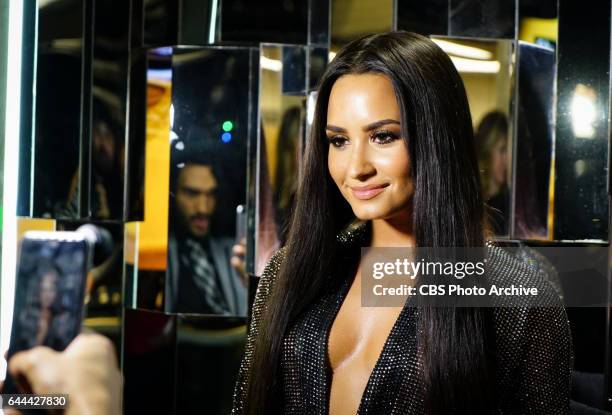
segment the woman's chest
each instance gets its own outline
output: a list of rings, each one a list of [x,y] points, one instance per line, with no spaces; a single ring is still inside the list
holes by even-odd
[[[377,363],[381,358],[381,354],[402,309],[401,307],[362,307],[359,278],[356,278],[331,325],[328,344],[328,363],[332,372],[332,380],[329,399],[329,415],[356,414],[369,380]]]
[[[348,291],[351,286],[347,281],[340,290],[329,293],[306,310],[290,327],[284,338],[281,366],[283,376],[284,410],[285,414],[302,413],[316,414],[343,413],[366,413],[370,414],[419,413],[422,398],[419,387],[415,308],[406,306],[400,311],[367,313],[361,309],[359,295],[349,299]],[[335,412],[333,406],[338,403],[348,412]]]
[[[334,374],[347,366],[356,367],[360,366],[371,371],[379,357],[386,341],[402,309],[401,307],[362,307],[360,279],[357,274],[342,302],[336,315],[332,318],[327,348],[330,366]]]

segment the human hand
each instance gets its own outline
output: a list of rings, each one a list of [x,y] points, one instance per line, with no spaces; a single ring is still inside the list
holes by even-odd
[[[246,252],[246,237],[243,237],[240,242],[234,245],[232,249],[231,264],[239,275],[242,282],[246,287],[248,283],[248,276],[246,272],[245,258]]]
[[[17,411],[17,410],[9,408],[5,409],[4,410],[4,414],[7,415],[21,415],[21,412]],[[0,381],[0,392],[3,392],[4,388],[4,381]],[[8,351],[5,351],[3,355],[4,360],[6,361],[7,359]]]
[[[112,343],[104,336],[97,334],[79,334],[62,353],[43,346],[38,346],[28,350],[16,353],[8,362],[8,370],[15,379],[22,379],[26,381],[25,388],[36,394],[68,394],[68,406],[64,414],[69,415],[85,414],[90,415],[106,414],[117,415],[122,413],[122,402],[121,395],[123,387],[123,380],[117,365],[117,360]]]

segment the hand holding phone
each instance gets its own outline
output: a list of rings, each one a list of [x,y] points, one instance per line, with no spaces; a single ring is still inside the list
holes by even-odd
[[[62,353],[43,346],[38,346],[26,351],[19,352],[14,355],[9,364],[9,372],[12,376],[24,379],[32,392],[38,395],[68,395],[68,404],[65,415],[85,414],[121,415],[121,395],[123,380],[117,364],[117,359],[113,344],[105,337],[99,334],[79,334]]]
[[[86,277],[92,264],[93,244],[83,232],[52,232],[32,231],[25,234],[20,247],[15,288],[15,300],[11,336],[7,358],[10,360],[16,353],[38,346],[46,346],[54,350],[61,351],[80,333],[84,311],[84,301]],[[14,379],[8,372],[2,393],[18,393],[25,390],[26,385],[21,381],[23,387],[21,391],[16,387],[21,379]]]

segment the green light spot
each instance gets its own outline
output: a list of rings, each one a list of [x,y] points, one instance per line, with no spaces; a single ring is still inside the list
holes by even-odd
[[[233,123],[230,121],[225,121],[222,126],[222,129],[226,132],[230,132],[233,128]]]

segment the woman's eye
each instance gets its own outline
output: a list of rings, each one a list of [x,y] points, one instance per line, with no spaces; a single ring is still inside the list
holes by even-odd
[[[399,138],[398,136],[391,132],[387,131],[382,131],[376,133],[372,135],[372,138],[379,144],[386,144],[394,141]]]
[[[345,144],[347,140],[345,137],[339,136],[331,136],[333,137],[328,137],[329,142],[335,147],[337,147],[337,148],[341,147]]]

